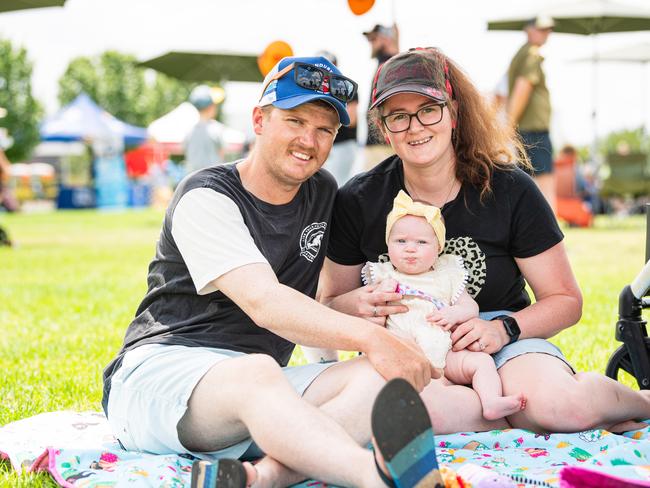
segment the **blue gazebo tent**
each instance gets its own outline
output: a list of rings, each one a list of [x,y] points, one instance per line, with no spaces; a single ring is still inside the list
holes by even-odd
[[[82,93],[76,99],[52,116],[45,119],[40,128],[41,139],[45,141],[93,141],[99,139],[108,139],[121,136],[125,145],[130,146],[141,144],[147,140],[147,134],[146,129],[129,124],[118,119],[100,107],[86,94]]]
[[[125,208],[129,199],[129,185],[123,155],[123,146],[140,145],[148,139],[146,129],[123,122],[107,112],[99,106],[87,95],[82,93],[72,102],[44,121],[40,128],[41,139],[45,141],[83,141],[91,144],[95,151],[95,158],[93,166],[95,202],[88,198],[88,193],[94,190],[90,188],[67,188],[61,185],[58,202],[59,208],[75,208],[93,206],[104,208]],[[84,198],[75,198],[79,194],[85,194]]]

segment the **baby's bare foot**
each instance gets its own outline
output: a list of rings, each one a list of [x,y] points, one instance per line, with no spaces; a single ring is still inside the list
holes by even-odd
[[[522,410],[526,407],[527,400],[523,394],[519,393],[520,394],[500,397],[485,401],[482,400],[483,406],[483,415],[486,420],[494,420],[506,417]]]

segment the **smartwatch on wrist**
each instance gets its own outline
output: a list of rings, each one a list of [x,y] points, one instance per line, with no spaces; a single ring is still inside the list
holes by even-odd
[[[515,318],[511,316],[507,315],[500,315],[491,319],[492,320],[498,320],[502,321],[506,332],[509,338],[508,344],[512,344],[518,340],[521,333],[520,328]]]

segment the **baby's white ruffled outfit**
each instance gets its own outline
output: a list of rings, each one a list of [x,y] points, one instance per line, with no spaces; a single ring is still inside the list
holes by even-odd
[[[404,313],[389,315],[387,319],[387,328],[392,331],[411,338],[421,347],[434,367],[444,369],[446,362],[446,356],[451,347],[450,332],[428,322],[426,316],[437,309],[433,299],[447,306],[453,305],[464,291],[468,276],[462,260],[459,256],[448,254],[439,255],[433,270],[417,275],[404,274],[396,270],[390,262],[368,262],[361,271],[364,284],[378,283],[386,279],[392,278],[405,288],[417,293],[403,295],[401,303],[409,307],[409,311]]]

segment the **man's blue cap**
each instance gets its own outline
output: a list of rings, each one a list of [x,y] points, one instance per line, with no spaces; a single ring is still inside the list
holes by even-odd
[[[322,90],[312,90],[301,87],[295,83],[293,69],[279,79],[271,82],[266,86],[268,81],[280,71],[292,63],[298,62],[312,65],[331,73],[343,76],[336,66],[323,57],[285,57],[276,64],[266,77],[263,84],[266,88],[260,99],[258,106],[272,105],[281,109],[292,109],[306,103],[322,100],[330,104],[337,111],[340,123],[346,126],[350,124],[350,120],[345,103],[332,96],[329,90],[329,82],[323,84]]]

